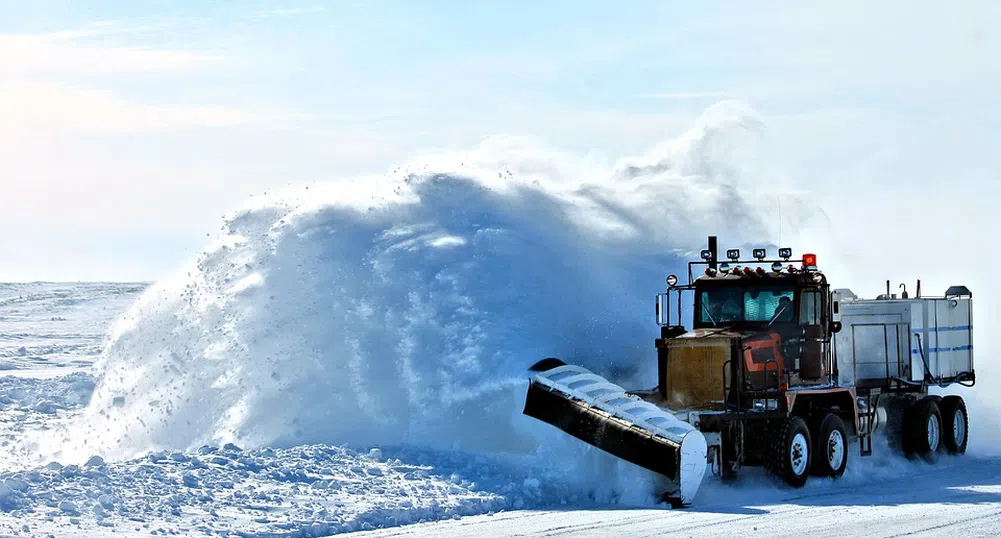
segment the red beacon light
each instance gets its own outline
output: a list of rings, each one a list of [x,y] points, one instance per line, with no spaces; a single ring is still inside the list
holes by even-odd
[[[808,254],[803,254],[803,258],[802,262],[804,270],[813,270],[817,269],[817,256],[814,254]]]

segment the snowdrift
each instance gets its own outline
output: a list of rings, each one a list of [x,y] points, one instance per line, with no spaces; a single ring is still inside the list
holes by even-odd
[[[231,442],[246,448],[322,443],[358,446],[400,444],[475,451],[532,453],[560,435],[520,414],[531,363],[554,354],[629,386],[655,385],[653,297],[670,271],[681,272],[709,233],[720,234],[730,245],[769,237],[761,207],[770,207],[769,178],[753,154],[763,127],[751,111],[731,102],[711,107],[690,131],[642,156],[608,165],[544,149],[525,139],[497,138],[472,151],[431,157],[381,177],[314,185],[258,198],[226,218],[222,232],[194,263],[149,289],[118,326],[98,366],[99,383],[78,429],[59,445],[78,448],[80,456],[129,457],[151,451]]]

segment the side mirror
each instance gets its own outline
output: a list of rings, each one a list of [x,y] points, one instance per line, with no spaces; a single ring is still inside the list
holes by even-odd
[[[837,333],[841,331],[842,329],[842,323],[839,321],[834,321],[829,324],[829,329],[831,333]]]
[[[833,322],[841,322],[841,316],[840,305],[842,297],[840,292],[831,292],[831,318]]]

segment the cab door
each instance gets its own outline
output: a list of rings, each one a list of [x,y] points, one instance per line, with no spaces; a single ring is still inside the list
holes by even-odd
[[[826,318],[824,314],[826,303],[825,294],[819,289],[805,289],[800,292],[799,319],[803,334],[803,341],[802,354],[800,362],[800,378],[806,380],[820,380],[826,376],[826,363],[827,337]]]

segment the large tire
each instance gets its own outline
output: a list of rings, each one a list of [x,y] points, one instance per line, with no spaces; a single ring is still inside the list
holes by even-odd
[[[967,448],[969,433],[969,422],[967,410],[964,400],[959,396],[952,395],[943,397],[940,406],[943,427],[942,446],[949,454],[964,454]]]
[[[769,433],[769,447],[766,457],[766,468],[789,485],[796,488],[801,487],[806,483],[810,471],[813,449],[809,429],[801,417],[790,416],[776,423]]]
[[[849,454],[847,432],[843,421],[837,414],[827,413],[817,423],[812,432],[814,439],[812,461],[812,475],[836,478],[843,475],[847,466]]]
[[[936,452],[940,449],[943,429],[942,415],[935,398],[927,397],[916,402],[905,411],[902,431],[904,452],[910,456],[917,456],[929,461],[934,461]]]

